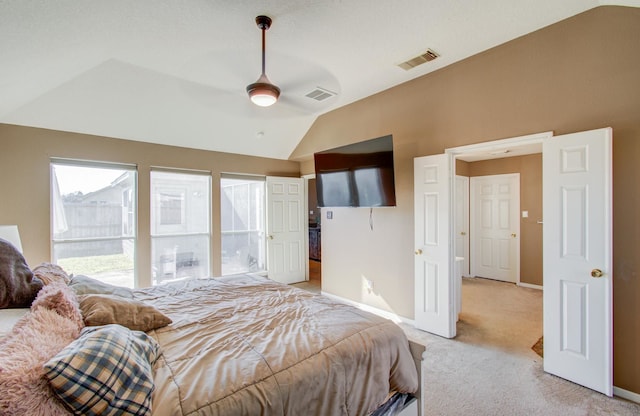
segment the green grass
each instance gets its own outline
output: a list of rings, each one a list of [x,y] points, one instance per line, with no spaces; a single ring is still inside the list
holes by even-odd
[[[131,270],[134,268],[133,259],[130,258],[123,254],[117,254],[113,255],[109,255],[86,257],[77,257],[73,258],[59,259],[57,263],[66,271],[70,273],[80,274],[93,275],[105,272],[109,272]]]

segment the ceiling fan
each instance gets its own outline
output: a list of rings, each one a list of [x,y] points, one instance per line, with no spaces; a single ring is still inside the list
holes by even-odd
[[[251,84],[246,87],[247,92],[252,102],[257,105],[263,107],[267,107],[273,105],[278,99],[280,95],[280,88],[270,82],[265,71],[265,34],[272,24],[272,19],[267,16],[261,15],[256,17],[256,23],[258,27],[262,32],[262,73],[256,82]]]
[[[272,18],[264,15],[255,17],[255,22],[262,33],[262,71],[260,76],[254,83],[246,84],[253,76],[252,65],[255,61],[254,51],[236,46],[232,48],[215,50],[205,55],[199,55],[185,64],[185,80],[179,84],[191,101],[195,101],[207,108],[234,116],[248,116],[255,119],[276,119],[306,117],[320,112],[335,102],[335,98],[340,92],[340,86],[335,76],[321,64],[295,55],[270,49],[269,73],[278,82],[277,86],[266,76],[265,31],[272,27]],[[286,30],[287,21],[283,21]]]

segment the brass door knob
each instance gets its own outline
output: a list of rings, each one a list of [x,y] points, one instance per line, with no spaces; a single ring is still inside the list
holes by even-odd
[[[421,255],[423,253],[422,249],[417,249],[416,251],[415,249],[415,254],[417,255]]]
[[[512,233],[511,236],[511,237],[516,238],[516,233]]]
[[[591,272],[591,276],[594,278],[599,278],[603,276],[605,274],[599,269],[593,269]]]
[[[463,231],[459,233],[461,234],[459,235],[465,236],[466,234],[467,233]]]
[[[273,240],[274,239],[273,235],[268,235],[268,239]]]

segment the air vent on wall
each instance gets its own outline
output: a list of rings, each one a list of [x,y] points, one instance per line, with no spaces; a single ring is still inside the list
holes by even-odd
[[[309,92],[306,96],[317,101],[323,101],[327,99],[336,95],[338,95],[336,93],[320,87],[316,87],[313,91]]]
[[[440,56],[438,54],[430,49],[429,48],[426,52],[420,55],[402,63],[398,64],[399,67],[408,70],[415,67],[435,59]]]

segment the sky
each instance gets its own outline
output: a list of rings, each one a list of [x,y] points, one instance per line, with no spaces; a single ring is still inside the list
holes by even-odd
[[[58,182],[61,196],[80,191],[85,194],[104,188],[125,172],[125,170],[117,169],[109,169],[90,167],[59,165],[53,165]]]

